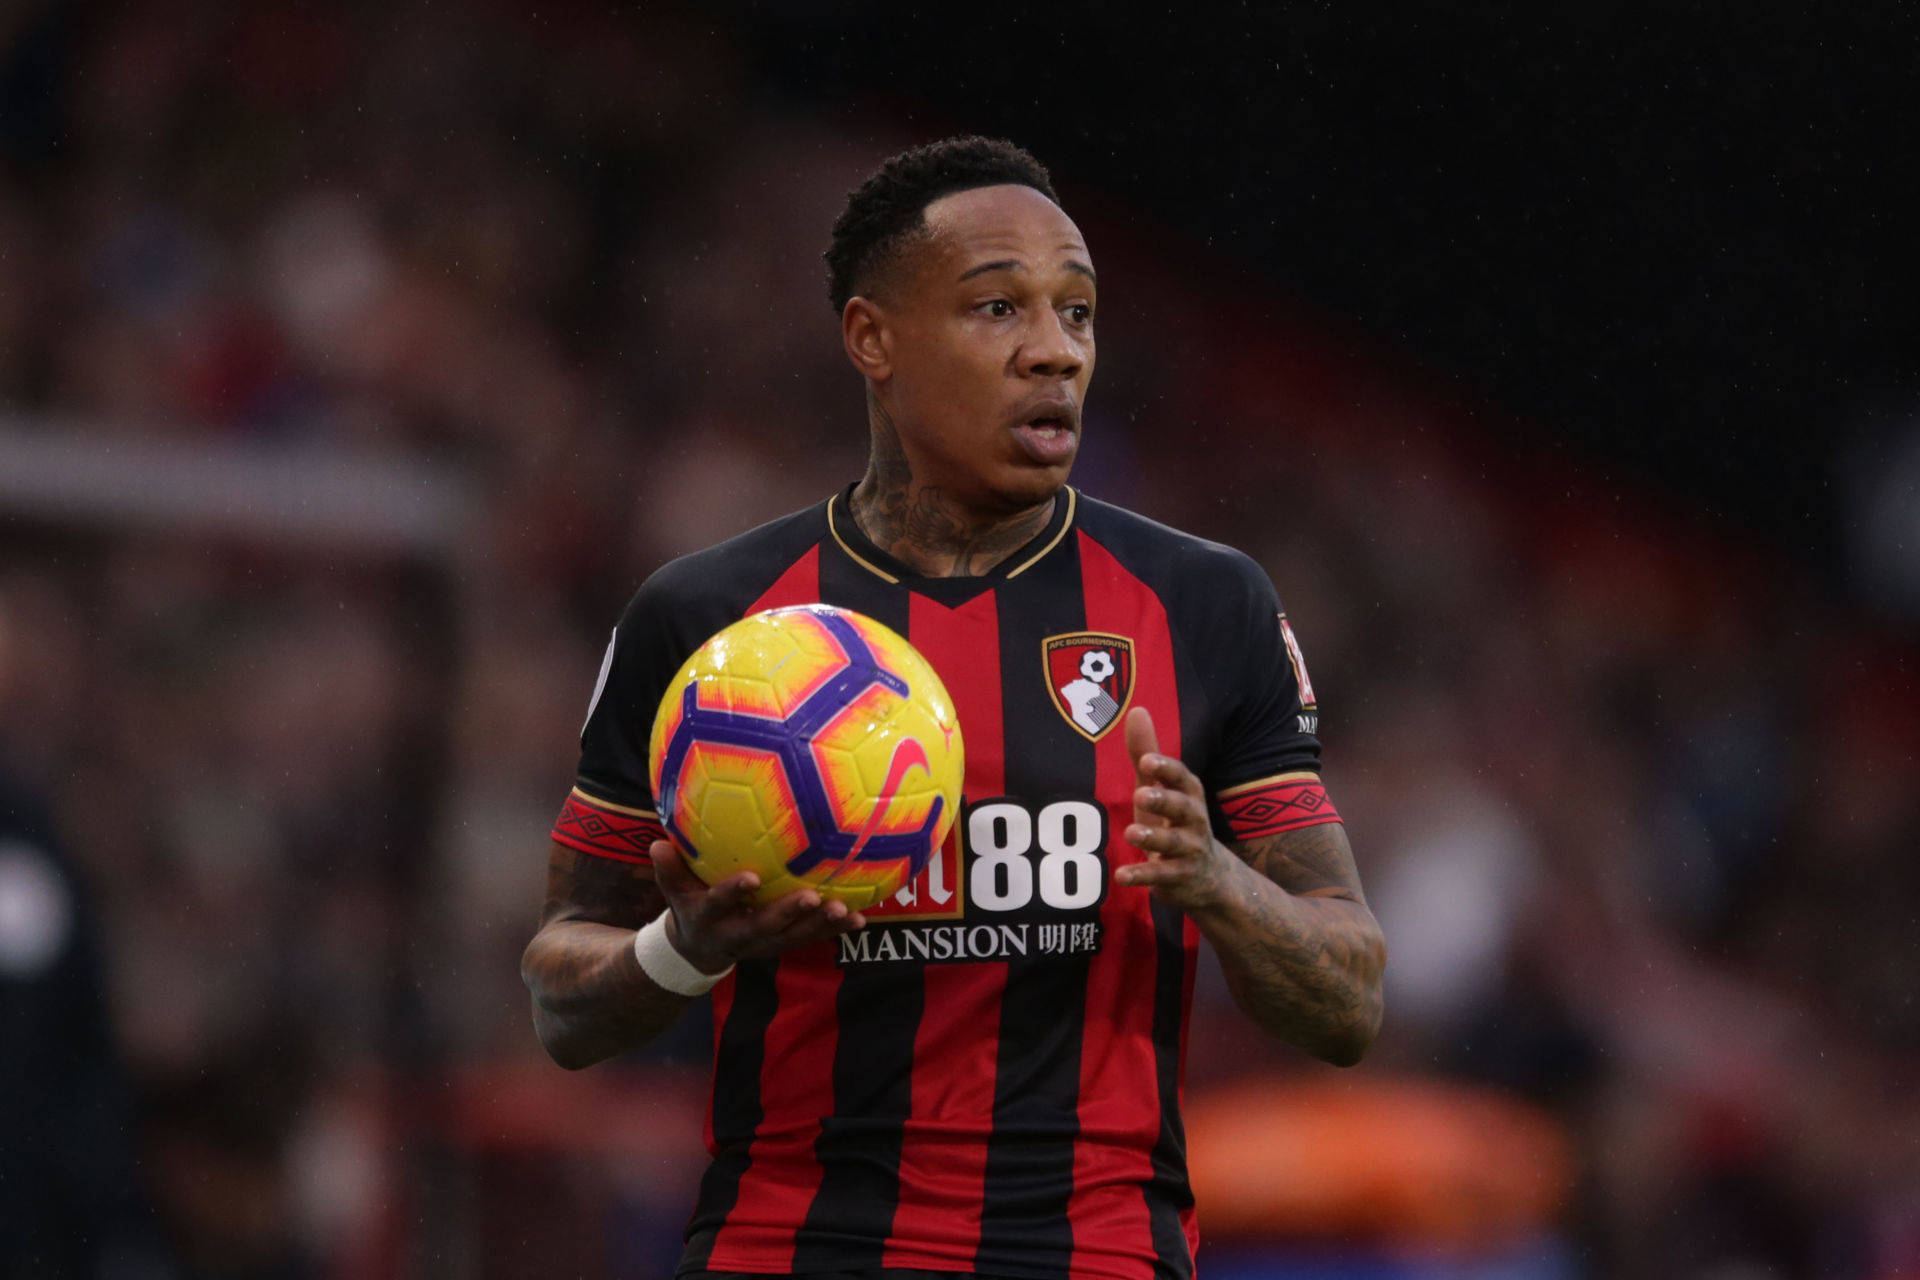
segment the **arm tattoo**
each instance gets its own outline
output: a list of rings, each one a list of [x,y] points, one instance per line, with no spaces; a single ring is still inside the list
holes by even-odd
[[[1296,829],[1234,845],[1235,852],[1251,866],[1291,894],[1339,897],[1365,903],[1343,823],[1331,822]]]
[[[650,921],[665,908],[665,898],[653,881],[651,870],[639,864],[595,856],[556,843],[549,864],[547,895],[542,914],[542,926],[560,919],[580,920],[633,930]]]
[[[690,1001],[662,989],[644,975],[633,952],[633,932],[665,910],[665,899],[646,866],[589,855],[554,842],[551,847],[547,895],[540,928],[522,956],[522,975],[533,996],[534,1021],[542,1041],[556,1061],[569,1068],[584,1067],[649,1040],[672,1022]]]
[[[1230,988],[1242,1009],[1268,1030],[1329,1061],[1345,1065],[1357,1060],[1378,1030],[1382,1012],[1380,986],[1386,951],[1377,923],[1365,903],[1344,827],[1337,822],[1291,830],[1231,846],[1254,875],[1234,876],[1225,909],[1199,922],[1219,953]]]

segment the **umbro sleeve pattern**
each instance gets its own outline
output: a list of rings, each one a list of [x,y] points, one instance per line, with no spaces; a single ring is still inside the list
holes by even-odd
[[[654,812],[628,808],[597,799],[575,788],[566,799],[552,829],[552,839],[576,850],[616,860],[651,865],[651,844],[667,835]]]
[[[1218,798],[1219,805],[1235,838],[1243,841],[1261,838],[1299,828],[1341,820],[1317,775],[1301,773],[1254,781],[1222,791]]]

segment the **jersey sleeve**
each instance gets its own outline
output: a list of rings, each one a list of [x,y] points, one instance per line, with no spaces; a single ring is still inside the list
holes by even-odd
[[[651,582],[634,597],[608,642],[581,734],[581,754],[575,785],[565,800],[552,832],[553,840],[583,852],[622,861],[649,864],[652,841],[666,838],[656,813],[648,775],[648,742],[659,699],[685,658],[684,639],[675,634],[673,611]]]
[[[1339,819],[1320,782],[1319,711],[1302,651],[1277,595],[1264,572],[1248,560],[1241,565],[1243,577],[1235,608],[1222,619],[1226,642],[1216,649],[1226,657],[1213,682],[1216,704],[1221,707],[1220,740],[1204,782],[1212,803],[1216,828],[1236,840],[1248,840]]]

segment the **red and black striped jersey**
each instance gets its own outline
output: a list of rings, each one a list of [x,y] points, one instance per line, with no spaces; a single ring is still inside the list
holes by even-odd
[[[964,799],[955,835],[921,875],[855,933],[767,961],[743,962],[717,989],[708,1168],[691,1221],[682,1273],[969,1272],[1015,1280],[1190,1277],[1196,1237],[1179,1105],[1198,932],[1179,911],[1112,883],[1112,869],[1140,856],[1121,836],[1131,819],[1134,776],[1119,724],[1130,704],[1151,710],[1163,752],[1181,757],[1206,784],[1217,834],[1231,840],[1336,819],[1312,800],[1320,752],[1311,686],[1270,582],[1249,557],[1065,489],[1040,535],[982,577],[926,578],[893,559],[860,534],[843,495],[663,567],[644,584],[616,627],[585,728],[579,778],[553,834],[565,844],[604,856],[640,860],[658,829],[647,784],[647,735],[664,688],[686,658],[716,630],[758,609],[818,601],[855,609],[904,634],[938,670],[956,705],[966,749]]]

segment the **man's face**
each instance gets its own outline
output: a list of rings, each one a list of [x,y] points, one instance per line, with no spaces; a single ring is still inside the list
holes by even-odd
[[[1065,483],[1079,443],[1082,407],[1094,365],[1094,278],[1088,251],[1075,225],[1057,206],[1031,187],[1003,185],[956,193],[929,204],[924,215],[930,236],[909,248],[893,282],[879,300],[889,334],[890,372],[878,392],[894,421],[916,480],[980,512],[1016,511],[1046,500]]]

